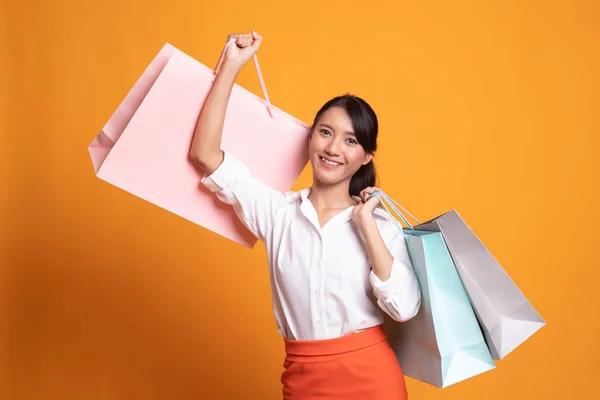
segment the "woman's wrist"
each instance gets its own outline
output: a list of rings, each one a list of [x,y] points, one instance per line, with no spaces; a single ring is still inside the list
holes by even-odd
[[[359,229],[363,235],[367,231],[373,228],[377,228],[376,224],[375,219],[372,213],[369,214],[361,215],[357,218],[357,225]]]
[[[243,68],[244,64],[236,61],[225,59],[222,64],[219,71],[219,74],[227,74],[235,76],[237,76]]]
[[[229,64],[227,66],[224,62],[219,70],[214,83],[214,87],[220,87],[227,88],[228,92],[234,86],[235,82],[240,71],[240,69],[233,65]]]

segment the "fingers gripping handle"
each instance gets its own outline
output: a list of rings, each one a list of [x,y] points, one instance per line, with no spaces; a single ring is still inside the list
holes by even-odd
[[[267,108],[269,115],[273,118],[272,108],[269,97],[267,92],[266,87],[258,61],[256,53],[253,57],[261,85],[265,100],[265,104]],[[222,63],[224,59],[225,54],[228,47],[236,42],[236,38],[231,38],[226,44],[223,50],[213,71],[214,74],[217,75]]]

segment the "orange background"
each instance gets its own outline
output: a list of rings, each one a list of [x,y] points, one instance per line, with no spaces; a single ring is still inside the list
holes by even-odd
[[[377,110],[381,124],[380,149],[376,158],[383,189],[424,220],[456,207],[549,324],[500,363],[496,369],[443,390],[406,378],[412,399],[589,399],[599,392],[598,249],[600,163],[596,157],[599,149],[600,37],[599,6],[592,1],[520,2],[514,1],[394,2],[307,1],[303,2],[251,1],[41,1],[5,3],[1,15],[2,50],[0,82],[1,275],[1,399],[280,399],[283,346],[273,319],[264,247],[249,250],[95,178],[87,147],[165,41],[212,67],[229,32],[255,29],[265,37],[259,56],[271,99],[276,105],[308,123],[321,104],[333,96],[350,91],[363,97]],[[260,95],[260,87],[252,64],[240,75],[239,84]],[[294,188],[308,187],[312,176],[308,166]]]

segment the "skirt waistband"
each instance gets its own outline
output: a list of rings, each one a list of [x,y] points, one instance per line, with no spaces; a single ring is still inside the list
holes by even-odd
[[[332,339],[316,340],[296,340],[284,339],[285,346],[285,350],[288,355],[313,356],[319,356],[345,353],[354,351],[371,346],[386,340],[386,334],[382,325],[378,325],[356,333]]]

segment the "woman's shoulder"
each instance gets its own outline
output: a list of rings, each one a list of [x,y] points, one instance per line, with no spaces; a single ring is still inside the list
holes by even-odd
[[[402,232],[403,228],[400,222],[387,211],[384,209],[379,207],[374,210],[374,216],[379,229],[382,236],[386,242],[391,239],[395,238],[395,237]]]
[[[384,209],[380,207],[375,208],[373,215],[374,214],[375,218],[379,220],[384,223],[394,223],[395,221],[394,217],[391,216],[389,212]]]
[[[284,195],[284,202],[288,203],[292,203],[302,200],[300,199],[305,199],[308,195],[310,188],[306,188],[296,191],[287,191],[283,193]]]

